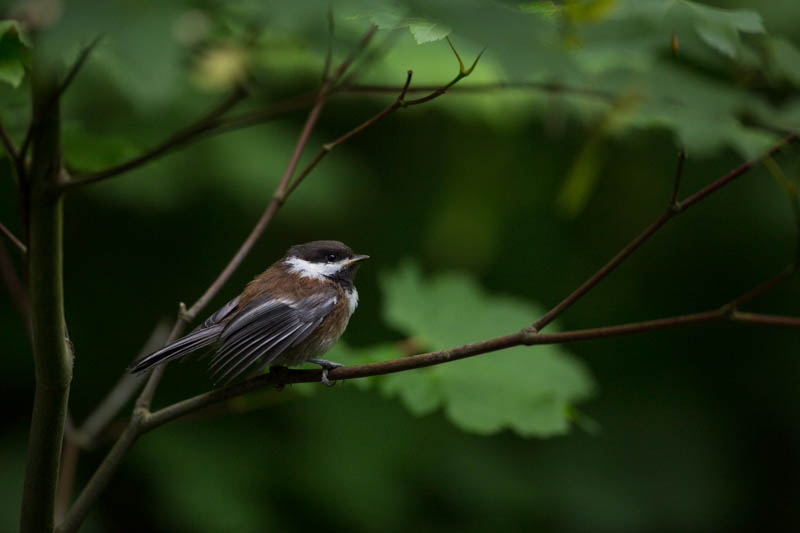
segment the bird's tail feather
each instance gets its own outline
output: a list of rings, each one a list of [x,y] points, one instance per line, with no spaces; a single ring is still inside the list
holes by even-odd
[[[225,326],[220,324],[205,328],[198,329],[179,339],[155,352],[141,358],[133,363],[129,368],[130,373],[136,373],[141,372],[168,361],[188,354],[214,343]]]

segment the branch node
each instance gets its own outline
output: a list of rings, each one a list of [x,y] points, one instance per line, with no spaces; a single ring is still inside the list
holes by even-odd
[[[149,408],[142,406],[137,405],[134,409],[131,418],[130,423],[136,427],[140,428],[146,425],[151,415]]]
[[[528,345],[532,343],[533,338],[538,336],[539,332],[537,328],[532,325],[522,329],[520,333],[522,337],[522,343]]]
[[[326,152],[331,152],[335,146],[335,143],[326,143],[322,145],[322,150]]]
[[[279,205],[277,206],[282,206],[284,203],[286,199],[286,194],[281,190],[277,190],[273,193],[272,197],[273,201],[274,201]]]
[[[178,308],[179,306],[178,313],[178,319],[187,323],[191,322],[194,318],[187,308],[185,302],[180,302]]]

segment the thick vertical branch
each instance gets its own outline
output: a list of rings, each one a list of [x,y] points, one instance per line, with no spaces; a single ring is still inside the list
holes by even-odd
[[[62,253],[62,202],[56,186],[61,167],[59,104],[55,97],[59,86],[54,71],[35,57],[31,77],[34,130],[31,137],[33,151],[28,201],[29,229],[28,262],[36,387],[28,447],[21,516],[21,531],[52,531],[54,526],[54,507],[68,397],[72,374],[72,361],[66,338],[63,298]]]

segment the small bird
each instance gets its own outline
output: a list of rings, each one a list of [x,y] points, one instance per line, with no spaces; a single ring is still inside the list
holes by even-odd
[[[209,363],[209,371],[216,384],[229,383],[243,375],[257,373],[269,365],[292,366],[307,362],[322,365],[322,383],[329,385],[328,370],[343,365],[317,357],[331,348],[342,334],[358,304],[358,293],[353,283],[354,276],[361,261],[368,259],[367,255],[356,254],[346,245],[337,241],[323,240],[292,246],[282,258],[252,280],[241,294],[228,302],[189,334],[134,362],[128,370],[138,373],[209,346],[215,346],[215,351]]]

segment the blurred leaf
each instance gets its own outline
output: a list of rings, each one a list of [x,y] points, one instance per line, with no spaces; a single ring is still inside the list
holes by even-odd
[[[452,32],[450,28],[436,22],[422,19],[416,19],[418,20],[409,21],[408,26],[410,31],[418,44],[422,44],[443,39]]]
[[[12,34],[19,42],[27,47],[31,47],[31,41],[25,30],[17,20],[0,20],[0,36],[5,36],[8,34]]]
[[[17,21],[9,20],[4,20],[0,22],[0,81],[6,82],[16,89],[19,85],[24,77],[24,66],[29,59],[29,50],[30,43],[24,32]]]
[[[134,144],[121,136],[107,135],[99,135],[84,128],[76,122],[68,122],[64,125],[63,132],[64,156],[70,167],[84,172],[97,171],[120,163],[139,154],[141,149]]]
[[[772,68],[775,74],[789,81],[795,85],[800,87],[800,50],[792,44],[789,40],[780,38],[772,38],[767,42],[768,51],[771,57],[772,64]]]
[[[597,182],[604,160],[604,146],[602,134],[595,134],[588,141],[575,158],[556,199],[556,205],[563,214],[569,217],[574,217],[584,209],[588,202]]]
[[[706,44],[724,55],[734,59],[739,56],[740,42],[740,33],[764,33],[765,31],[760,15],[753,10],[732,10],[709,6],[686,0],[680,0],[674,3],[675,15],[680,18],[685,17],[690,20],[695,30],[699,36]]]
[[[524,436],[549,436],[566,433],[569,428],[569,407],[571,403],[588,397],[593,389],[592,379],[584,366],[558,346],[541,346],[534,348],[519,347],[423,369],[389,375],[381,384],[381,391],[390,396],[398,396],[413,413],[421,415],[442,407],[450,420],[462,429],[482,434],[491,434],[508,427]],[[503,334],[524,327],[543,312],[537,306],[509,297],[494,297],[487,295],[467,276],[458,274],[441,275],[431,280],[423,280],[417,267],[407,263],[394,272],[383,276],[381,283],[385,296],[384,318],[393,326],[411,335],[425,346],[437,350]]]
[[[566,0],[564,8],[564,12],[571,20],[576,21],[590,22],[600,20],[606,17],[616,6],[618,0]]]
[[[552,1],[546,0],[541,0],[527,3],[520,4],[520,8],[523,12],[530,13],[549,19],[554,18],[561,13],[561,7]]]

